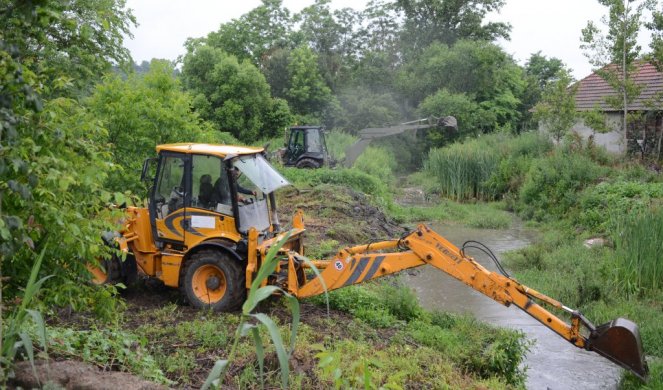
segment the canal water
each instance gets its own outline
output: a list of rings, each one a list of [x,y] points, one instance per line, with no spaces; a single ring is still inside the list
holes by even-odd
[[[470,314],[480,320],[496,325],[520,330],[524,332],[527,338],[535,342],[525,360],[527,378],[526,387],[532,390],[563,390],[576,389],[581,390],[616,389],[620,374],[619,368],[597,354],[576,348],[515,306],[507,307],[499,304],[433,267],[425,266],[419,272],[405,275],[408,285],[414,288],[422,305],[427,309]],[[459,247],[467,240],[476,240],[488,246],[500,259],[503,252],[524,247],[534,240],[533,234],[519,226],[504,230],[481,229],[431,224],[431,228]],[[467,251],[468,255],[472,256],[484,266],[493,271],[497,268],[490,259],[478,251]]]

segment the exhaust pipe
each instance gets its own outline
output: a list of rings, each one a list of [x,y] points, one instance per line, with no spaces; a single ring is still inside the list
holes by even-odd
[[[649,371],[645,358],[638,326],[630,320],[622,318],[617,319],[599,326],[592,330],[587,341],[586,349],[594,351],[615,363],[632,372],[642,380],[646,382]]]

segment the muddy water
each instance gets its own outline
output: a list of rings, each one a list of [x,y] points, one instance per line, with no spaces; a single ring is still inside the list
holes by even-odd
[[[481,320],[492,324],[522,330],[527,337],[535,342],[525,360],[527,368],[527,388],[533,390],[545,389],[556,390],[583,389],[616,389],[620,373],[617,367],[598,355],[578,349],[514,306],[506,308],[438,270],[428,266],[417,273],[405,276],[409,285],[415,289],[424,308],[471,314]],[[532,234],[518,227],[506,230],[477,229],[431,224],[432,228],[459,247],[467,240],[476,240],[486,244],[500,259],[500,253],[528,245],[534,238]],[[478,251],[467,252],[490,270],[497,270],[492,261]]]

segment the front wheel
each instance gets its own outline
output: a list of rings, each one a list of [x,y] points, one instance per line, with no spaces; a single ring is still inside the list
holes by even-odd
[[[197,308],[210,308],[216,311],[231,311],[239,307],[244,301],[246,296],[245,275],[242,265],[222,252],[211,250],[204,250],[193,255],[189,260],[185,270],[182,285],[184,293],[191,305]]]
[[[302,158],[301,160],[297,162],[296,167],[296,168],[305,169],[316,169],[321,167],[321,163],[320,162],[310,158]]]

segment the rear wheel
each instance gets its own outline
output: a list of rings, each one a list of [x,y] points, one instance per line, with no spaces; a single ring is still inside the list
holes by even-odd
[[[321,165],[320,162],[313,159],[308,158],[304,158],[297,162],[296,167],[299,168],[315,169],[320,168]]]
[[[182,286],[184,293],[191,305],[197,308],[210,308],[216,311],[231,311],[239,307],[244,302],[246,294],[244,269],[240,263],[220,251],[208,250],[203,250],[191,256],[184,272]]]

